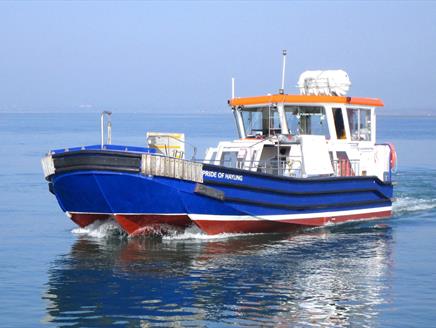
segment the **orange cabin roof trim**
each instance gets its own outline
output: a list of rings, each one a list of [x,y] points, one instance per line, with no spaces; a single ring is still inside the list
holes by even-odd
[[[381,99],[375,98],[350,97],[336,96],[327,96],[305,95],[297,95],[277,94],[272,95],[260,96],[253,97],[235,98],[229,100],[228,102],[230,106],[258,105],[264,104],[275,103],[335,103],[356,105],[373,106],[378,107],[385,106]]]

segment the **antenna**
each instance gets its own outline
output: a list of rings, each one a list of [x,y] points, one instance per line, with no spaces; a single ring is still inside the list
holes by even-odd
[[[231,96],[232,94],[232,99],[236,98],[235,97],[235,78],[232,77],[232,92]]]
[[[281,88],[279,89],[279,93],[282,94],[284,94],[284,89],[285,75],[286,59],[287,51],[285,48],[282,53],[283,54],[283,58],[282,75],[282,79]]]

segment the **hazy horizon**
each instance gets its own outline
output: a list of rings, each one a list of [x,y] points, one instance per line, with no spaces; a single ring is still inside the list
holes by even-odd
[[[435,99],[436,69],[436,2],[161,2],[0,2],[0,112],[97,112],[106,108],[118,112],[201,113],[225,113],[228,109],[226,101],[230,96],[230,79],[236,77],[236,96],[250,96],[278,92],[281,76],[281,49],[288,49],[286,80],[286,93],[297,93],[295,86],[300,73],[308,69],[345,69],[349,74],[353,85],[348,95],[381,98],[386,106],[378,112],[382,115],[436,115]]]

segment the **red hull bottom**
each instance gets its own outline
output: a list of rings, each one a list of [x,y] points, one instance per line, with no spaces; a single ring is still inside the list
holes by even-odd
[[[156,233],[163,234],[167,231],[173,229],[183,229],[194,223],[204,232],[210,235],[225,233],[261,233],[284,232],[292,232],[309,227],[323,226],[328,224],[332,224],[356,221],[372,220],[391,217],[393,211],[389,210],[372,213],[363,213],[338,216],[322,216],[324,217],[286,219],[276,220],[270,219],[264,220],[237,219],[233,220],[225,217],[215,216],[211,216],[207,220],[195,218],[195,214],[192,219],[187,215],[114,215],[114,217],[122,229],[130,235],[152,234]],[[71,219],[82,228],[98,220],[104,220],[109,218],[110,216],[106,214],[71,214]]]
[[[112,216],[107,214],[97,214],[75,213],[70,213],[70,217],[72,221],[82,228],[83,228],[93,223],[98,220],[105,220],[111,217],[115,218],[118,223],[123,230],[130,235],[141,234],[150,232],[151,233],[156,233],[154,232],[169,230],[173,228],[185,228],[193,223],[192,222],[187,215],[116,215]]]
[[[109,215],[105,214],[93,214],[71,213],[71,217],[70,215],[71,220],[82,228],[83,228],[93,223],[98,220],[105,220],[109,218]]]
[[[180,215],[115,215],[115,219],[124,231],[130,235],[135,235],[145,233],[163,232],[165,229],[178,228],[182,229],[192,224],[192,222],[187,215]]]
[[[301,219],[293,219],[276,221],[270,220],[230,220],[226,219],[222,220],[214,220],[213,218],[205,220],[197,219],[193,220],[196,225],[204,232],[210,235],[224,233],[261,233],[284,232],[290,232],[309,227],[323,226],[329,224],[335,224],[339,223],[360,221],[381,219],[390,217],[392,215],[392,211],[382,211],[382,212],[347,215],[331,217],[324,217]]]

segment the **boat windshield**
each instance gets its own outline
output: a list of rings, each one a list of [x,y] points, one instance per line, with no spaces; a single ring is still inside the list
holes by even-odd
[[[242,111],[242,115],[244,124],[245,134],[248,136],[265,135],[263,136],[273,135],[280,132],[281,129],[279,115],[276,107],[270,106],[268,107],[263,107],[247,108]]]
[[[330,137],[324,107],[318,106],[285,106],[286,118],[290,134],[299,135],[324,135],[328,140]]]

